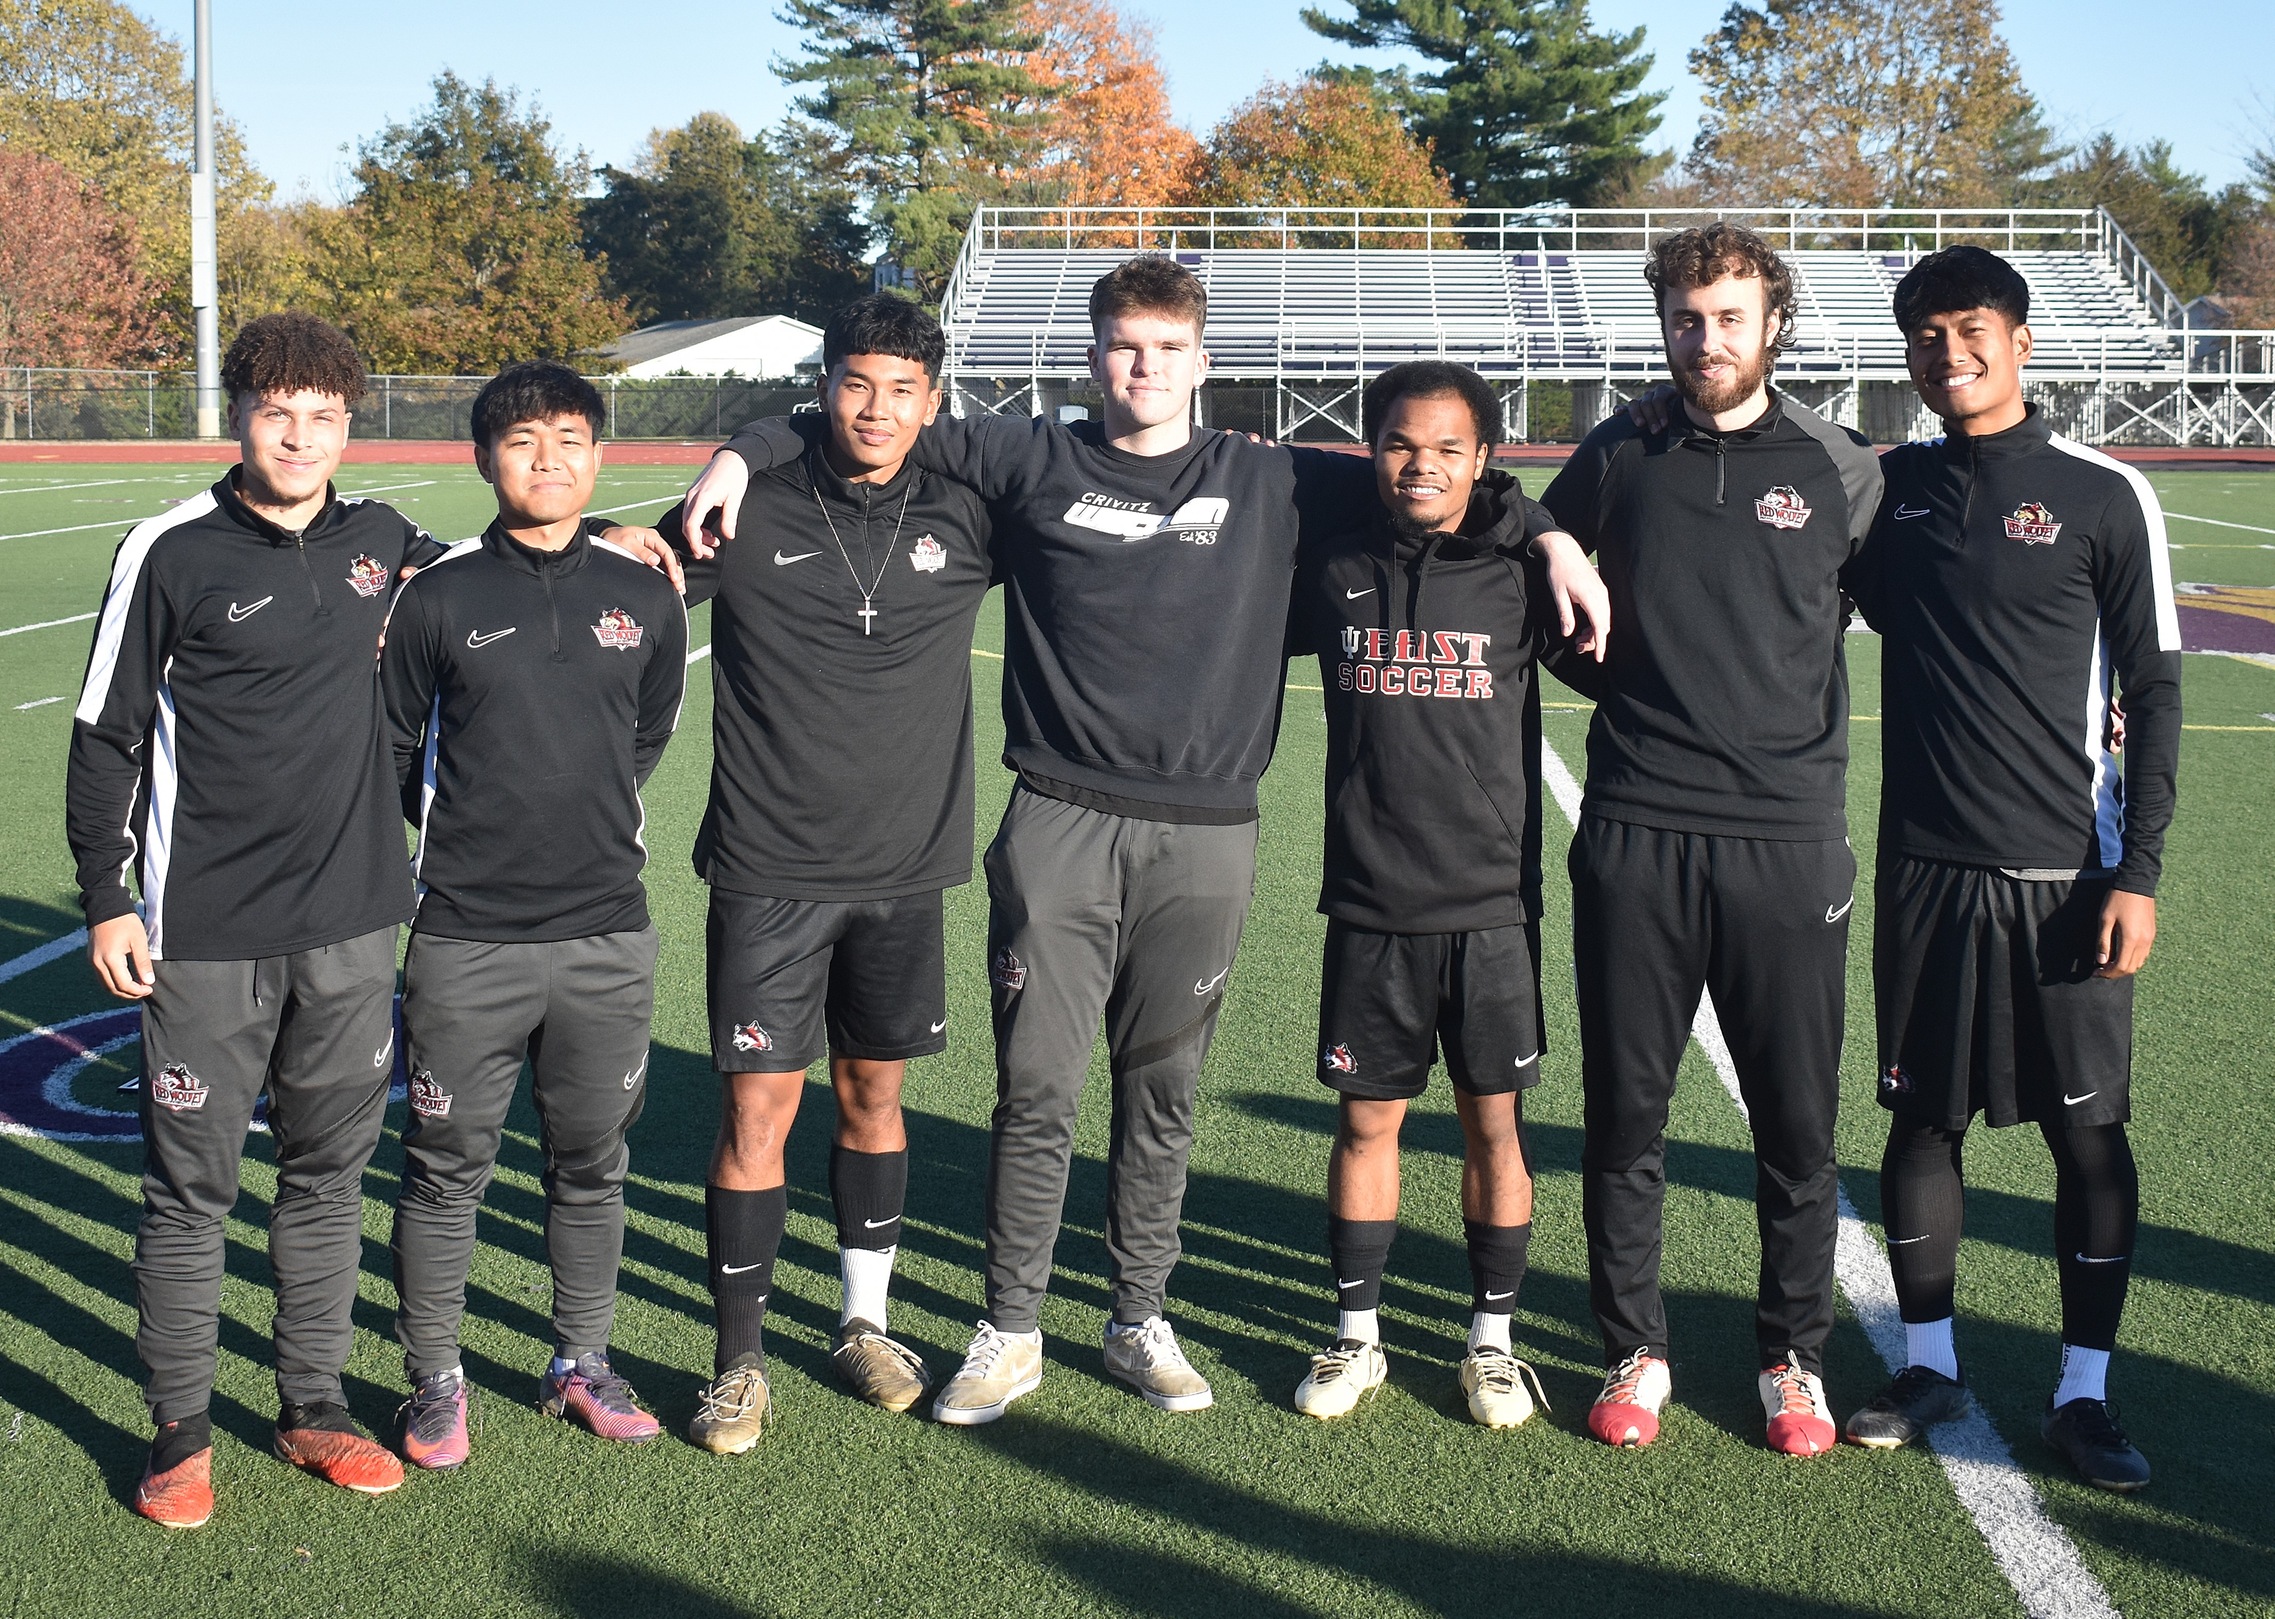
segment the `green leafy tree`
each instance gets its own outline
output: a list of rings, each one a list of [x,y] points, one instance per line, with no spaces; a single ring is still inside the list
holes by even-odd
[[[1590,27],[1586,0],[1348,0],[1356,16],[1344,18],[1306,7],[1302,17],[1313,31],[1356,48],[1409,50],[1435,66],[1399,78],[1388,88],[1462,201],[1479,206],[1520,208],[1544,204],[1599,205],[1626,188],[1649,161],[1643,142],[1658,128],[1662,95],[1640,90],[1653,59],[1641,51],[1644,30],[1605,34]]]
[[[1982,206],[2003,203],[2016,182],[2015,165],[2042,164],[2050,152],[2016,64],[1998,30],[1993,0],[1768,0],[1762,7],[1732,4],[1719,27],[1688,59],[1703,88],[1704,116],[1688,162],[1689,175],[1714,202],[1763,206]]]
[[[623,304],[602,291],[602,267],[583,252],[579,213],[590,172],[581,153],[565,157],[552,143],[548,121],[492,82],[472,86],[447,71],[434,81],[434,102],[408,123],[390,125],[363,146],[353,176],[354,194],[341,214],[319,224],[320,272],[333,309],[375,370],[477,374],[523,358],[573,359],[614,339],[629,325]]]
[[[2169,142],[2157,140],[2129,150],[2105,133],[2094,138],[2051,176],[2043,189],[2049,206],[2105,208],[2183,300],[2215,289],[2221,268],[2261,214],[2262,206],[2248,186],[2236,185],[2214,194],[2202,176],[2186,172],[2175,162]]]
[[[1025,68],[1024,57],[1043,43],[1026,18],[1027,0],[788,0],[779,17],[807,33],[803,59],[778,61],[775,69],[787,83],[813,87],[796,103],[801,113],[825,126],[893,261],[915,276],[917,289],[929,302],[939,296],[974,205],[1000,193],[1007,176],[1027,165],[1042,137],[1050,95]]]
[[[622,298],[635,321],[788,313],[809,319],[823,318],[867,289],[868,272],[860,257],[868,236],[849,186],[829,173],[829,154],[793,127],[774,137],[749,139],[725,116],[707,111],[678,129],[654,131],[642,156],[627,170],[601,169],[604,192],[584,205],[587,247],[605,258],[608,289]]]

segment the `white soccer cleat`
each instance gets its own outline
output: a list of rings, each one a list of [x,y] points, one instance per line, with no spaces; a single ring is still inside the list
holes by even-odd
[[[1830,1412],[1821,1378],[1784,1361],[1760,1373],[1758,1385],[1767,1421],[1766,1439],[1770,1448],[1783,1454],[1807,1457],[1833,1450],[1838,1434]]]
[[[1387,1380],[1387,1360],[1379,1344],[1352,1339],[1339,1339],[1325,1352],[1311,1356],[1311,1368],[1294,1393],[1294,1407],[1300,1413],[1323,1421],[1350,1415],[1367,1395],[1380,1388]]]
[[[1519,1427],[1534,1414],[1537,1404],[1543,1410],[1549,1406],[1535,1369],[1509,1351],[1490,1345],[1471,1348],[1461,1363],[1458,1378],[1473,1420],[1489,1428],[1498,1429]]]

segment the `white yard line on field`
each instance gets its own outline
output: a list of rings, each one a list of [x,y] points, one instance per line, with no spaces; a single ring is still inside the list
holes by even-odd
[[[100,529],[108,529],[122,534],[133,527],[135,520],[124,520],[114,518],[92,523],[55,528],[6,534],[0,534],[0,541],[74,533]]]
[[[94,487],[104,487],[161,480],[138,478],[113,478],[107,479],[58,484],[11,486],[0,485],[0,495],[59,492]]]
[[[2030,1619],[2121,1619],[2117,1609],[2064,1530],[2047,1516],[2036,1492],[1978,1403],[1971,1403],[1966,1417],[1930,1430],[1928,1443]],[[1862,1327],[1892,1374],[1907,1363],[1906,1345],[1885,1250],[1857,1214],[1844,1188],[1839,1191],[1836,1276]],[[1743,1117],[1746,1113],[1734,1065],[1710,997],[1702,994],[1692,1034]],[[1545,738],[1542,744],[1542,775],[1564,817],[1576,827],[1582,800],[1581,785]]]
[[[87,944],[88,934],[84,927],[64,936],[51,940],[0,965],[0,982],[6,982],[62,957],[72,954]]]
[[[691,651],[686,658],[686,663],[690,666],[709,657],[712,651],[712,646],[708,643]]]
[[[51,696],[15,705],[15,711],[21,712],[48,706],[66,701],[64,696]]]
[[[2166,509],[2163,514],[2168,519],[2174,518],[2206,525],[2266,534],[2275,534],[2275,528],[2223,520],[2212,519]]]
[[[41,629],[64,626],[93,619],[99,615],[95,611],[55,620],[39,622],[0,630],[0,638],[6,637]]]
[[[350,498],[360,498],[379,493],[434,486],[440,480],[434,479],[420,480],[355,489],[340,488],[336,491],[342,496]]]

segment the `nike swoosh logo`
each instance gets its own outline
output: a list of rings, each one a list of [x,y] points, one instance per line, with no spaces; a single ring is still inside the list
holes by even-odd
[[[1854,903],[1852,894],[1851,898],[1837,907],[1828,908],[1825,920],[1829,924],[1837,921],[1851,909]]]
[[[723,1275],[741,1274],[759,1268],[763,1262],[752,1262],[754,1263],[737,1266],[733,1265],[721,1265],[720,1270]]]
[[[1927,509],[1913,509],[1900,504],[1892,515],[1896,521],[1907,521],[1931,515],[1931,511]]]
[[[466,644],[471,648],[478,648],[515,633],[516,626],[497,631],[489,632],[470,631]]]
[[[262,598],[249,606],[240,607],[233,601],[228,610],[228,616],[231,622],[240,622],[254,614],[274,600],[273,595]]]
[[[1364,1279],[1354,1281],[1338,1281],[1338,1290],[1347,1290],[1363,1286]]]
[[[1536,1061],[1540,1054],[1537,1049],[1534,1053],[1515,1059],[1513,1066],[1517,1068],[1521,1068],[1529,1065]]]
[[[1196,982],[1194,992],[1196,996],[1206,995],[1212,989],[1221,983],[1229,972],[1229,967],[1212,978]]]
[[[384,1066],[392,1051],[393,1043],[392,1036],[375,1053],[373,1065],[376,1068]]]
[[[895,1223],[901,1217],[895,1216],[882,1219],[865,1219],[863,1223],[865,1229],[875,1230]]]
[[[782,566],[801,561],[820,554],[818,551],[791,555],[787,555],[778,549],[773,558],[775,565]]]
[[[628,1072],[623,1078],[622,1084],[624,1090],[629,1091],[633,1089],[647,1066],[647,1060],[643,1059],[641,1063],[633,1070]]]
[[[2098,1089],[2075,1096],[2071,1096],[2065,1092],[2064,1097],[2065,1105],[2075,1106],[2099,1094]]]
[[[2078,1253],[2073,1256],[2076,1262],[2090,1264],[2109,1264],[2126,1262],[2130,1256],[2117,1256],[2095,1257]]]
[[[946,1026],[946,1020],[944,1019],[931,1025],[929,1032],[935,1034],[943,1031]]]
[[[1353,600],[1368,594],[1374,593],[1375,587],[1369,587],[1361,590],[1346,590],[1346,600]]]
[[[1488,1290],[1483,1297],[1489,1302],[1514,1297],[1514,1290],[1496,1293]]]
[[[1900,1246],[1927,1240],[1928,1233],[1902,1239],[1888,1238],[1888,1246]]]

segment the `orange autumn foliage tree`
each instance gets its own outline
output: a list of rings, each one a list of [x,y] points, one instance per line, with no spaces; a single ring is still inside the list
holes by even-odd
[[[1200,143],[1171,119],[1168,88],[1150,29],[1123,18],[1107,0],[1031,0],[1026,26],[1043,37],[1041,47],[1023,57],[1027,72],[1047,96],[1048,117],[1034,164],[1010,175],[1013,201],[1091,206],[1159,207],[1175,201],[1188,184]]]
[[[1188,191],[1177,200],[1196,207],[1291,207],[1450,208],[1457,205],[1449,181],[1433,165],[1431,147],[1411,137],[1391,107],[1362,85],[1308,78],[1291,85],[1269,81],[1211,131]]]
[[[106,201],[100,189],[55,161],[10,144],[0,145],[0,365],[103,368],[147,363],[159,347],[157,292],[139,266],[139,245],[132,222]]]

